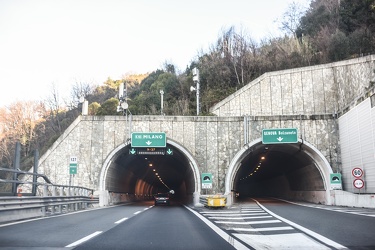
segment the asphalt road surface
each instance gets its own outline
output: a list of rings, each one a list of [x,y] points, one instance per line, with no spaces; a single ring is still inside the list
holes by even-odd
[[[234,249],[232,240],[229,236],[224,239],[205,223],[191,210],[183,206],[175,204],[168,206],[153,206],[151,202],[146,202],[93,210],[77,213],[39,219],[21,223],[0,225],[0,249],[85,249]]]
[[[153,206],[153,202],[143,202],[90,210],[39,219],[4,224],[0,225],[0,249],[18,250],[29,249],[35,250],[58,249],[190,249],[198,250],[203,249],[299,249],[343,249],[366,250],[375,249],[375,209],[353,208],[328,206],[305,203],[294,203],[271,199],[249,199],[224,209],[211,209],[200,207],[194,209],[177,204]]]

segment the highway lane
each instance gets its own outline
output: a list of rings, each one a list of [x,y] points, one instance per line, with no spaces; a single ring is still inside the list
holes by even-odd
[[[201,220],[197,216],[194,211],[183,206],[175,204],[168,206],[158,206],[154,207],[152,202],[143,202],[86,211],[15,223],[0,225],[0,249],[127,249],[234,249],[235,240],[228,235],[220,236]]]
[[[256,199],[260,204],[270,211],[284,218],[304,227],[346,247],[349,249],[375,249],[375,209],[363,209],[347,208],[300,203],[301,205],[286,202],[278,200],[268,199]]]
[[[224,209],[218,209],[196,208],[199,213],[206,218],[222,228],[225,232],[249,247],[253,249],[317,249],[321,250],[338,249],[356,249],[366,250],[375,249],[375,209],[354,208],[331,206],[307,203],[298,203],[299,205],[289,202],[274,199],[258,198],[256,200],[248,198],[233,205],[232,207]]]
[[[0,225],[0,248],[9,247],[14,247],[28,249],[32,247],[49,247],[62,248],[88,235],[98,231],[106,231],[116,226],[118,221],[135,216],[135,213],[143,211],[151,206],[151,204],[141,204],[135,203],[124,206],[118,206],[101,209],[96,209],[66,214],[59,216],[48,217],[15,223]]]
[[[227,241],[222,238],[207,225],[185,207],[178,205],[173,205],[169,206],[156,206],[143,213],[142,216],[136,216],[131,218],[125,222],[99,235],[91,240],[79,245],[75,250],[110,249],[201,249],[224,249],[236,249]]]
[[[189,208],[176,204],[169,206],[158,206],[154,207],[152,202],[133,203],[125,205],[85,211],[23,222],[0,225],[0,249],[75,249],[79,250],[88,249],[281,249],[375,249],[375,209],[348,208],[310,204],[297,205],[279,200],[262,198],[257,200],[259,204],[252,200],[248,200],[225,209]]]

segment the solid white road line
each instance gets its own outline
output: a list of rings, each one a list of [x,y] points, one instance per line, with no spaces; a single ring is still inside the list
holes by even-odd
[[[66,246],[64,247],[74,247],[94,237],[101,233],[102,233],[102,231],[98,231],[85,237]]]

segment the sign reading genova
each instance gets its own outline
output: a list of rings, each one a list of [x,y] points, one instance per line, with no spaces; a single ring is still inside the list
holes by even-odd
[[[166,147],[166,136],[164,132],[133,132],[131,135],[131,146],[134,147]]]
[[[278,128],[276,129],[263,129],[262,132],[262,143],[265,144],[270,144],[289,143],[297,143],[298,141],[298,132],[296,128]]]

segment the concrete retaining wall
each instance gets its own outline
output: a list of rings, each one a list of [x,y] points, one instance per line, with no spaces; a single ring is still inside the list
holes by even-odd
[[[355,207],[371,208],[375,208],[375,195],[373,194],[355,194],[348,192],[340,190],[332,190],[331,193],[331,197],[332,205],[340,206]]]

